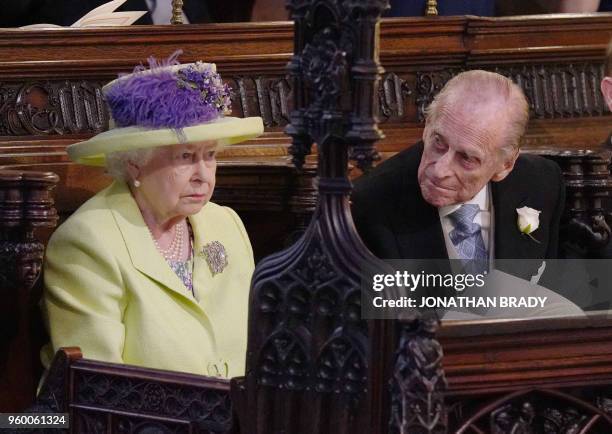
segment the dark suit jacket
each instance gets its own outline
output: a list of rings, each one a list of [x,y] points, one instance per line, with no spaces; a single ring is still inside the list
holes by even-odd
[[[41,23],[55,24],[65,26],[69,26],[93,9],[110,0],[0,0],[0,4],[3,8],[2,18],[0,18],[0,26],[10,27]],[[207,3],[207,0],[184,0],[183,11],[191,23],[206,23],[211,21]],[[146,0],[128,0],[116,11],[130,11],[139,10],[144,11],[148,10]],[[148,13],[135,23],[138,24],[152,24],[151,15]]]
[[[417,172],[423,150],[423,142],[399,153],[357,180],[352,198],[353,217],[360,236],[371,251],[381,259],[448,259],[442,228],[437,209],[423,200],[417,178]],[[565,201],[565,188],[560,168],[554,163],[541,157],[530,155],[520,155],[513,170],[503,181],[491,183],[494,212],[494,258],[499,259],[533,259],[556,258],[558,254],[558,242],[559,224]],[[540,215],[540,226],[533,234],[540,244],[518,231],[516,208],[526,206],[542,211]],[[518,270],[504,270],[525,278],[535,274],[534,270],[524,270],[517,264]]]

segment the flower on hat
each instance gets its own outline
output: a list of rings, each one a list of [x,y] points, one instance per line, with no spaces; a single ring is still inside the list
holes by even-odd
[[[230,88],[223,83],[213,64],[198,62],[181,67],[177,59],[183,51],[179,50],[166,60],[158,62],[154,57],[148,58],[150,69],[146,69],[141,65],[137,66],[132,74],[122,77],[109,85],[104,91],[113,119],[118,127],[136,126],[154,128],[169,128],[179,130],[183,128],[212,121],[229,113],[230,102]]]
[[[228,114],[231,112],[230,107],[231,103],[230,96],[230,89],[228,85],[223,83],[221,77],[215,70],[213,65],[199,61],[177,71],[178,80],[177,84],[179,88],[199,96],[205,104],[215,108],[219,114]]]

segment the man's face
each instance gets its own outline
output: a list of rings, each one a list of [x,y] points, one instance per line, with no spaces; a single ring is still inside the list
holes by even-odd
[[[418,171],[418,180],[423,197],[427,202],[436,207],[440,207],[465,202],[473,198],[490,180],[500,181],[511,171],[518,152],[513,153],[502,150],[506,133],[505,108],[491,103],[480,106],[455,104],[455,108],[443,106],[435,120],[426,124],[423,138],[425,146]]]

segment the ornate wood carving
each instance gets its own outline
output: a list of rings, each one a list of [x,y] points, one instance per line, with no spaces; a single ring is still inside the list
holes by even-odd
[[[108,113],[102,95],[101,88],[102,84],[98,81],[79,80],[77,81],[64,80],[60,81],[49,81],[13,83],[0,83],[0,136],[17,136],[83,134],[97,133],[108,129]]]
[[[82,358],[82,354],[79,349],[75,347],[64,348],[56,353],[48,371],[47,376],[41,387],[34,406],[28,410],[35,412],[61,413],[68,412],[69,408],[68,396],[66,392],[69,383],[69,370],[71,363]]]
[[[250,303],[247,375],[244,383],[234,382],[234,394],[245,410],[241,418],[241,426],[248,426],[253,433],[289,432],[294,433],[329,432],[379,433],[387,429],[381,407],[388,399],[381,385],[388,368],[385,355],[374,353],[373,348],[382,348],[387,335],[383,326],[363,321],[361,313],[361,279],[367,275],[363,270],[386,269],[362,244],[351,223],[348,199],[351,188],[347,173],[348,154],[362,168],[370,166],[376,155],[373,145],[382,135],[377,126],[377,100],[388,97],[387,111],[398,110],[396,100],[403,91],[401,80],[391,76],[383,94],[379,93],[376,86],[382,70],[377,59],[377,20],[387,4],[386,0],[314,1],[288,1],[288,7],[295,22],[296,43],[289,67],[294,101],[287,132],[293,140],[290,150],[295,165],[300,169],[315,142],[318,147],[318,204],[306,232],[288,249],[263,259],[258,265],[253,278]]]
[[[583,414],[588,418],[577,432],[605,434],[611,431],[610,395],[612,390],[612,333],[609,311],[603,311],[588,317],[574,318],[561,317],[527,321],[492,321],[457,324],[444,322],[438,334],[444,349],[444,367],[449,387],[444,397],[449,409],[449,432],[466,434],[494,432],[492,427],[494,423],[510,432],[516,426],[520,427],[530,421],[532,433],[565,433],[563,426],[571,427],[573,420],[581,421]],[[554,427],[546,431],[545,426]]]
[[[94,80],[0,83],[0,135],[13,136],[97,133],[108,129],[108,114],[101,92],[102,82]],[[479,66],[512,78],[524,91],[530,102],[531,116],[535,119],[552,119],[600,116],[610,113],[599,91],[599,84],[603,76],[603,63],[594,61],[568,64],[525,64],[518,66],[496,67]],[[234,116],[261,116],[267,128],[286,126],[294,103],[292,87],[288,79],[281,76],[253,74],[242,74],[237,76],[225,75],[226,82],[232,87]],[[451,68],[437,71],[420,70],[409,74],[386,73],[378,84],[378,103],[383,121],[392,118],[406,118],[413,93],[419,122],[423,122],[425,109],[446,82],[465,68]],[[318,71],[319,65],[313,66],[308,76],[312,80],[317,80],[316,96],[329,100],[334,93],[334,89],[327,89],[329,95],[324,97],[322,91],[330,82],[341,58],[333,59],[333,42],[327,40],[320,54],[333,63],[328,70]],[[315,54],[311,44],[305,55],[307,60]],[[410,86],[411,76],[415,81],[414,93]],[[327,103],[319,100],[318,105]]]
[[[529,434],[544,433],[567,434],[608,433],[612,428],[612,417],[600,405],[606,398],[601,389],[586,387],[579,391],[575,389],[566,390],[546,389],[522,390],[504,395],[497,396],[493,399],[479,399],[473,414],[465,415],[463,419],[456,420],[455,431],[458,434],[477,432],[496,434]]]
[[[0,86],[5,90],[0,110],[3,114],[7,86],[17,85],[17,90],[29,83],[74,82],[103,83],[130,69],[149,55],[165,57],[180,47],[187,53],[184,61],[203,59],[216,63],[222,74],[235,89],[234,111],[239,116],[244,105],[249,114],[263,114],[268,133],[254,143],[278,145],[274,157],[286,154],[287,139],[279,131],[286,123],[293,99],[291,87],[285,77],[284,66],[289,59],[294,36],[292,26],[286,23],[236,23],[228,25],[157,26],[154,32],[142,25],[128,28],[72,29],[59,35],[43,31],[19,32],[7,30],[0,31]],[[541,67],[552,69],[545,81],[548,88],[562,88],[568,82],[567,105],[561,92],[556,103],[550,97],[549,110],[563,112],[572,109],[574,95],[571,82],[576,81],[579,104],[584,96],[583,88],[598,77],[589,68],[599,68],[608,42],[611,17],[605,13],[589,16],[538,17],[512,18],[444,17],[434,20],[407,18],[382,21],[380,28],[381,42],[380,55],[389,74],[394,74],[406,83],[404,88],[412,91],[411,95],[404,94],[403,105],[393,92],[386,91],[390,107],[397,107],[399,116],[390,116],[383,100],[380,109],[386,135],[378,147],[385,156],[404,148],[420,139],[422,124],[418,119],[416,73],[429,74],[459,68],[525,68],[526,74]],[[609,132],[607,116],[546,115],[546,101],[542,100],[541,123],[531,124],[527,143],[536,147],[562,146],[576,148],[597,148]],[[61,158],[58,142],[38,143],[34,146],[25,146],[26,133],[20,128],[12,128],[26,155],[19,159],[37,162],[41,153]],[[37,133],[38,138],[63,140],[63,146],[81,138],[71,134]],[[586,94],[588,110],[579,109],[584,113],[597,113],[598,105],[592,105],[590,89]],[[18,158],[8,151],[0,155],[12,163]],[[555,65],[567,72],[554,73]],[[239,79],[243,80],[243,90],[235,81]],[[0,124],[6,127],[6,121],[0,115]],[[385,79],[380,86],[388,85],[390,81]],[[248,149],[246,157],[254,156]]]
[[[438,320],[434,318],[427,318],[412,324],[408,324],[403,327],[397,351],[393,376],[391,381],[392,391],[391,432],[400,434],[433,433],[445,433],[447,429],[447,417],[441,393],[446,390],[447,385],[442,365],[443,352],[441,346],[435,338],[435,333],[438,328]]]
[[[289,82],[286,78],[281,77],[254,75],[242,75],[234,77],[225,77],[226,81],[232,89],[233,115],[246,117],[251,116],[261,116],[264,122],[266,128],[285,126],[289,121],[289,116],[292,106],[292,90]]]
[[[378,100],[381,122],[383,123],[391,118],[404,118],[407,113],[408,98],[413,95],[413,91],[405,78],[392,72],[384,74],[379,84],[378,92],[379,96]]]
[[[0,279],[4,288],[8,288],[30,290],[39,276],[44,246],[34,238],[34,229],[40,227],[55,227],[58,218],[51,193],[59,179],[56,174],[45,172],[24,172],[9,170],[0,171]]]
[[[232,411],[228,380],[95,361],[83,359],[78,348],[63,348],[56,354],[35,405],[28,411],[37,412],[71,412],[71,431],[78,433],[141,433],[184,433],[207,434],[232,432]]]
[[[94,134],[108,129],[108,110],[104,102],[101,90],[103,83],[98,80],[83,80],[77,81],[62,80],[38,82],[0,83],[0,136],[60,135],[75,134]],[[242,117],[261,116],[266,128],[285,127],[288,123],[293,104],[292,88],[288,79],[284,77],[253,74],[236,76],[226,75],[225,80],[232,90],[233,115]],[[412,93],[404,79],[394,73],[389,73],[384,76],[379,89],[379,100],[382,116],[386,119],[392,117],[402,117],[405,113],[406,97]]]
[[[6,410],[16,411],[31,403],[35,391],[36,359],[40,344],[30,334],[34,327],[33,323],[36,317],[32,308],[38,300],[31,290],[40,274],[44,250],[43,244],[36,239],[34,234],[35,228],[46,227],[54,227],[57,222],[57,216],[50,193],[58,181],[57,175],[46,172],[26,172],[3,170],[0,174],[0,384],[4,392],[1,399],[2,405]]]
[[[610,165],[612,158],[610,151],[598,152],[585,151],[581,152],[571,151],[559,152],[549,151],[544,155],[556,161],[562,168],[566,184],[566,202],[564,219],[563,238],[568,244],[568,248],[575,250],[582,255],[597,256],[597,252],[608,245],[612,232],[610,226],[612,222],[611,211],[605,208],[603,201],[609,197],[609,193],[612,189],[612,179],[610,175]]]
[[[549,119],[594,116],[600,116],[610,112],[600,92],[599,85],[603,77],[603,62],[580,62],[562,65],[556,64],[531,64],[516,66],[492,67],[482,67],[498,73],[510,78],[522,88],[530,103],[531,117],[537,119]],[[425,109],[448,80],[465,69],[459,68],[439,71],[419,71],[416,75],[416,98],[418,109],[418,119],[423,123]]]

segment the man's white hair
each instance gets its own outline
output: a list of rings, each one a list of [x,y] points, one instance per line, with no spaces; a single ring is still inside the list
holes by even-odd
[[[431,104],[427,108],[425,114],[427,123],[434,123],[442,108],[447,108],[457,104],[465,103],[466,97],[476,104],[484,104],[499,101],[503,102],[507,110],[505,116],[508,123],[506,142],[501,147],[506,148],[511,146],[513,151],[519,148],[529,119],[529,108],[527,100],[520,87],[508,78],[499,74],[482,70],[470,70],[454,76],[435,97]]]

